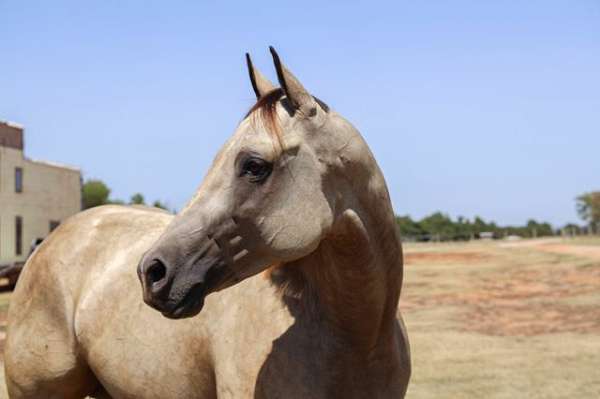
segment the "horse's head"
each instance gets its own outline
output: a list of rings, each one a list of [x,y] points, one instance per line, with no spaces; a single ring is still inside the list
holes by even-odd
[[[224,289],[273,265],[299,259],[313,252],[334,223],[338,204],[346,191],[333,181],[340,181],[339,171],[347,167],[351,160],[340,155],[352,149],[358,134],[350,124],[306,91],[300,83],[281,63],[275,51],[271,49],[281,88],[276,88],[253,67],[249,57],[247,58],[251,81],[258,100],[230,139],[219,152],[196,195],[176,217],[141,260],[137,271],[142,283],[145,301],[168,317],[179,318],[193,316],[201,310],[206,295]],[[338,179],[330,178],[337,173]]]

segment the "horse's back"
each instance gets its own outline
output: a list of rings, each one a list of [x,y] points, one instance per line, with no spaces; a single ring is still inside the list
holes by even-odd
[[[29,259],[23,270],[11,299],[8,318],[9,325],[5,351],[6,378],[10,396],[14,398],[41,397],[80,397],[93,391],[98,383],[86,363],[84,353],[77,339],[77,319],[81,312],[80,303],[112,269],[135,267],[135,261],[161,232],[171,219],[168,214],[145,209],[116,206],[98,207],[81,213],[67,220],[48,237]]]

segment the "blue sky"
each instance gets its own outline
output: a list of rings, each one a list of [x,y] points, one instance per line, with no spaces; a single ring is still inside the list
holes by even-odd
[[[479,215],[503,224],[523,223],[530,217],[558,224],[576,220],[574,196],[600,187],[600,4],[597,0],[370,2],[341,1],[313,2],[72,1],[28,2],[0,0],[0,119],[18,122],[26,126],[26,155],[80,166],[86,178],[101,178],[112,188],[114,197],[125,199],[138,190],[150,200],[159,199],[179,209],[197,188],[216,151],[230,134],[254,100],[244,63],[243,53],[250,50],[258,67],[268,76],[275,77],[267,47],[274,44],[287,65],[311,91],[353,122],[365,136],[385,173],[396,212],[421,217],[437,210],[469,217]]]

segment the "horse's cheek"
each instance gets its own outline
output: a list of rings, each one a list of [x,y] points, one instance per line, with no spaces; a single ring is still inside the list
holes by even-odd
[[[265,235],[266,241],[268,245],[275,255],[280,261],[292,261],[305,256],[316,250],[320,242],[327,227],[323,221],[331,219],[330,210],[324,206],[316,206],[313,202],[312,206],[301,207],[292,212],[288,212],[285,218],[274,215],[270,219],[268,231]]]

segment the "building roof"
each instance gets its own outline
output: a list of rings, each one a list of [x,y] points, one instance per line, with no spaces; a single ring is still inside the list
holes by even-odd
[[[28,159],[27,157],[27,161],[52,167],[71,170],[77,172],[81,172],[80,168],[73,166],[59,163],[55,162],[40,160]]]
[[[0,120],[0,124],[4,124],[11,127],[21,130],[24,130],[24,126],[15,122],[10,121],[6,121]]]

